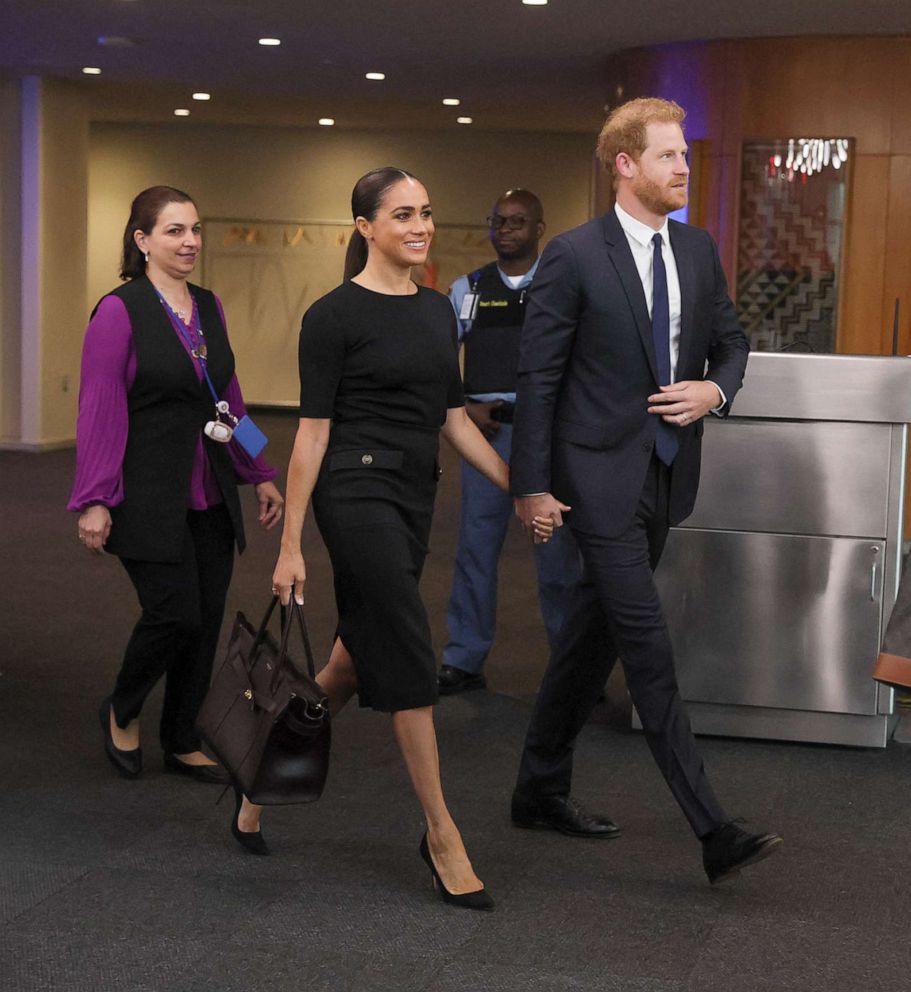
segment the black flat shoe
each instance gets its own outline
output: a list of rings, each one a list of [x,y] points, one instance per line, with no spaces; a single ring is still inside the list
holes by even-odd
[[[739,874],[740,869],[769,857],[783,842],[779,835],[772,833],[751,833],[740,827],[737,821],[731,821],[717,829],[702,841],[703,849],[703,865],[710,883],[714,885]]]
[[[231,825],[231,833],[244,850],[253,855],[266,856],[270,853],[261,831],[251,832],[241,831],[239,827],[239,817],[244,796],[239,790],[235,789],[235,810]]]
[[[227,771],[220,765],[193,765],[185,762],[172,753],[164,752],[163,757],[163,763],[166,770],[189,777],[199,782],[211,784],[228,785],[231,780]]]
[[[530,829],[551,829],[569,836],[594,839],[611,839],[620,836],[621,829],[607,817],[588,813],[579,803],[569,796],[548,796],[530,800],[514,794],[511,807],[511,819],[515,826]]]
[[[419,852],[422,858],[430,870],[433,884],[444,902],[458,907],[476,910],[488,911],[494,908],[494,901],[484,888],[463,894],[454,894],[448,891],[441,879],[431,856],[425,832],[420,843]]]
[[[473,674],[453,666],[443,664],[437,677],[439,695],[449,695],[471,690],[486,688],[486,677],[482,674]]]
[[[101,727],[104,737],[104,749],[106,755],[116,770],[125,778],[134,779],[138,777],[142,770],[142,753],[139,747],[129,750],[122,750],[116,747],[113,741],[110,725],[111,713],[111,705],[110,696],[102,702],[99,715]]]

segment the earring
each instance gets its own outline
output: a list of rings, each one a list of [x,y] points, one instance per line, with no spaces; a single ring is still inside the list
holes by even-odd
[[[145,263],[148,263],[149,261],[149,253],[145,251],[144,256]]]

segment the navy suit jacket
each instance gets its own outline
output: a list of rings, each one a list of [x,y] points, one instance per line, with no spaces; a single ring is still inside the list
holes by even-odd
[[[513,441],[510,462],[511,490],[514,495],[549,492],[572,507],[570,518],[575,529],[606,537],[619,536],[635,515],[655,441],[658,416],[647,414],[648,396],[658,391],[657,369],[647,303],[628,241],[614,211],[555,237],[544,250],[530,293],[522,332]],[[668,233],[676,262],[681,292],[681,328],[675,380],[712,379],[723,391],[727,401],[721,415],[726,415],[742,381],[750,346],[735,314],[714,241],[707,232],[670,220]],[[703,421],[676,430],[681,444],[671,472],[670,523],[677,524],[692,512],[698,487]]]

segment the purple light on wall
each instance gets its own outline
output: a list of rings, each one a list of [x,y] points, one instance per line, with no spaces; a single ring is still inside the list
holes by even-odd
[[[662,46],[662,62],[658,96],[678,103],[686,112],[684,130],[688,142],[703,140],[708,136],[709,97],[701,58],[700,46],[688,44],[679,46],[674,45]],[[688,222],[689,207],[687,206],[669,215],[683,224]],[[720,209],[724,213],[724,203]]]

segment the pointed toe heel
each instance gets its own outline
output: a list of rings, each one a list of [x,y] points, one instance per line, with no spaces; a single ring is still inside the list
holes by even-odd
[[[475,910],[486,911],[492,910],[495,905],[494,901],[484,888],[461,894],[453,894],[444,885],[430,854],[426,832],[420,843],[419,850],[420,856],[430,870],[433,886],[439,894],[443,902],[457,907]]]
[[[235,789],[235,809],[231,824],[231,833],[244,850],[251,854],[261,856],[268,856],[270,852],[261,830],[254,832],[241,831],[239,827],[239,817],[244,797],[241,791]]]

